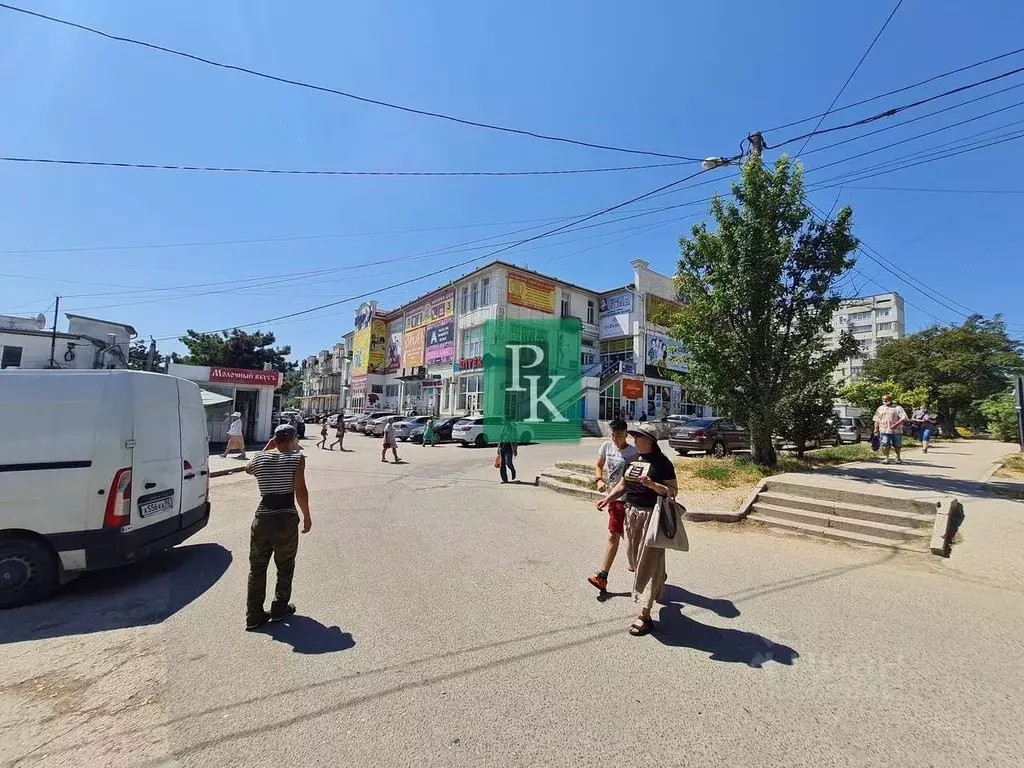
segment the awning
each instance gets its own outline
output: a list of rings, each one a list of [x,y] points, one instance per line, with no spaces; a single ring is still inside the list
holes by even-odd
[[[225,403],[232,402],[232,398],[200,388],[201,395],[203,406],[208,407]]]

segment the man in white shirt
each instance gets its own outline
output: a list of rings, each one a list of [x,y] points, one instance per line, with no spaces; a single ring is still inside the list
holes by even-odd
[[[888,464],[890,449],[895,451],[895,463],[901,464],[902,433],[904,424],[908,419],[906,412],[902,407],[893,403],[893,396],[887,393],[883,397],[882,405],[877,409],[874,415],[874,430],[879,436],[884,458],[882,464]]]
[[[235,451],[241,451],[240,459],[247,459],[245,448],[242,414],[237,411],[231,414],[232,420],[227,433],[228,441],[225,450],[221,455],[222,458],[227,458],[228,453]]]

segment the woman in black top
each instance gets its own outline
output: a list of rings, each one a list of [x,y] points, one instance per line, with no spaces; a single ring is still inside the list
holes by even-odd
[[[637,636],[647,634],[653,625],[650,612],[666,581],[665,549],[645,548],[644,543],[645,530],[659,497],[675,497],[677,490],[675,470],[671,460],[660,450],[656,436],[645,428],[629,429],[639,456],[627,466],[622,479],[596,506],[603,511],[611,501],[621,497],[625,507],[626,517],[624,526],[630,562],[635,565],[634,599],[641,603],[641,612],[629,629],[630,634]]]

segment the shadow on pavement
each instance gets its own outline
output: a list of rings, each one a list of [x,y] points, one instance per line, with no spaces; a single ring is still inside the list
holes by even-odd
[[[795,650],[787,646],[773,642],[758,634],[729,628],[722,628],[704,624],[684,615],[680,604],[669,604],[661,608],[660,615],[651,635],[664,645],[691,648],[710,654],[710,660],[732,663],[743,663],[751,667],[761,669],[765,663],[774,661],[790,667],[799,655]]]
[[[731,600],[710,598],[694,593],[676,585],[666,584],[663,589],[661,597],[658,602],[663,605],[670,605],[674,603],[684,603],[710,611],[724,618],[737,618],[741,612]]]
[[[347,650],[355,646],[355,641],[351,634],[343,631],[337,626],[327,626],[310,617],[298,615],[293,615],[279,622],[266,625],[263,632],[279,642],[290,645],[295,653],[306,654],[322,654]]]
[[[1020,484],[991,480],[987,483],[945,477],[940,475],[918,474],[903,471],[900,465],[880,465],[871,467],[841,466],[818,470],[816,474],[861,481],[880,488],[889,487],[925,493],[938,493],[952,495],[973,496],[993,494],[1022,501]]]
[[[123,567],[86,573],[62,588],[48,601],[2,612],[0,626],[0,645],[29,640],[69,636],[160,623],[186,606],[213,586],[226,571],[232,560],[231,552],[218,544],[204,543],[179,546]]]

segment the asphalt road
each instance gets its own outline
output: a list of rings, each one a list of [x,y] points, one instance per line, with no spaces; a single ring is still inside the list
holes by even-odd
[[[300,612],[289,622],[258,633],[243,632],[248,527],[257,497],[254,480],[241,474],[213,482],[214,517],[209,527],[184,546],[133,567],[82,578],[48,603],[0,614],[0,762],[21,766],[500,766],[732,765],[753,766],[1016,766],[1024,749],[1019,719],[1024,675],[1024,593],[962,579],[933,560],[773,534],[747,525],[691,525],[691,553],[669,553],[669,583],[656,634],[639,640],[626,633],[635,609],[627,595],[600,602],[585,580],[599,561],[606,537],[604,516],[589,506],[531,485],[499,485],[490,450],[402,445],[403,465],[380,464],[379,441],[349,435],[350,453],[309,452],[314,529],[301,540],[294,596]],[[529,478],[561,454],[588,455],[597,443],[569,451],[552,446],[526,446],[519,457],[520,475]],[[621,560],[612,574],[612,590],[626,592],[631,584]]]

